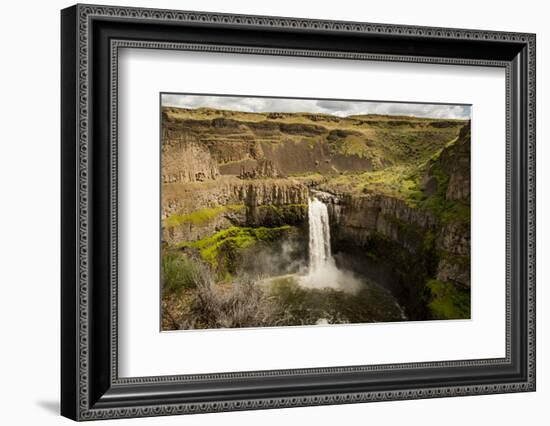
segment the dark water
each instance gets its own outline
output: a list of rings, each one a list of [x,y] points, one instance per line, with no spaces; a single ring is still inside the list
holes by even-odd
[[[315,288],[308,283],[304,276],[294,275],[288,275],[281,277],[269,279],[266,283],[270,292],[285,308],[285,325],[343,324],[402,321],[406,319],[402,309],[389,291],[374,283],[363,280],[344,289],[327,287]]]

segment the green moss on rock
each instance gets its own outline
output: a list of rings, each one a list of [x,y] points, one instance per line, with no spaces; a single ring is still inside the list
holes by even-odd
[[[195,225],[201,225],[209,222],[222,214],[229,212],[237,212],[241,211],[246,207],[242,204],[237,204],[231,205],[213,207],[200,209],[190,213],[181,215],[177,214],[172,215],[165,219],[163,225],[168,228],[176,227],[188,223]]]
[[[289,204],[279,205],[268,204],[257,206],[250,210],[249,219],[256,224],[261,224],[273,227],[288,225],[298,225],[303,222],[307,214],[307,204]]]
[[[235,272],[234,261],[238,251],[248,248],[259,242],[272,243],[291,231],[291,226],[286,225],[274,228],[259,227],[255,228],[251,227],[238,227],[234,226],[218,232],[212,236],[193,242],[183,242],[178,245],[182,248],[187,247],[197,249],[202,259],[207,262],[216,269],[231,273]]]
[[[470,319],[470,289],[462,288],[452,283],[448,283],[433,279],[426,283],[430,293],[430,300],[427,304],[433,319]]]

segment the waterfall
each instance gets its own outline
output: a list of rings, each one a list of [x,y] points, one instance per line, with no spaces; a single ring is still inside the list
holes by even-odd
[[[310,195],[308,209],[309,231],[309,267],[306,275],[302,276],[300,280],[300,285],[304,287],[317,289],[330,288],[354,293],[363,287],[363,283],[359,280],[350,272],[338,269],[334,258],[332,257],[330,235],[330,225],[327,205],[322,201],[325,197],[325,194],[319,191],[315,191],[317,194]]]
[[[322,202],[313,196],[309,201],[308,211],[309,229],[309,274],[314,274],[327,266],[332,264],[331,248],[330,241],[330,229],[328,211],[327,206]]]

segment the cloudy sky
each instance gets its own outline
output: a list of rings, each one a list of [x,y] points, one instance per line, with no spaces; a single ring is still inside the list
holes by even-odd
[[[349,101],[326,100],[293,99],[258,97],[213,96],[204,95],[162,94],[162,106],[167,106],[187,108],[199,108],[203,107],[248,112],[301,112],[334,114],[341,117],[358,114],[373,114],[406,115],[434,118],[447,118],[470,119],[471,105],[441,104],[423,104],[391,102]]]

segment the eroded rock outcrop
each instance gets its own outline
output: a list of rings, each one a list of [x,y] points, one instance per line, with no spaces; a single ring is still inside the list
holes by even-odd
[[[456,141],[443,149],[437,161],[429,171],[433,174],[442,174],[443,178],[439,178],[441,197],[454,208],[453,214],[443,223],[436,242],[440,260],[437,273],[437,280],[454,283],[470,287],[470,251],[471,247],[470,209],[470,124],[462,128]]]
[[[250,181],[242,180],[235,177],[224,177],[209,185],[201,184],[200,192],[195,184],[166,185],[163,190],[163,216],[165,223],[163,230],[163,239],[169,242],[197,240],[230,226],[264,226],[299,225],[305,223],[307,211],[308,188],[303,184],[287,179],[265,179]]]
[[[333,219],[338,228],[345,234],[342,238],[349,236],[362,246],[374,233],[390,239],[402,245],[409,250],[415,250],[418,242],[415,236],[414,227],[420,232],[432,230],[437,226],[437,219],[428,211],[411,208],[402,200],[378,194],[367,194],[359,196],[345,195],[338,204],[330,209],[334,212]]]
[[[428,306],[430,298],[429,281],[468,289],[470,283],[470,229],[469,214],[470,192],[470,127],[459,120],[450,121],[368,115],[342,118],[328,115],[270,113],[258,114],[200,109],[191,111],[165,108],[163,113],[162,196],[163,240],[173,246],[200,241],[230,227],[280,227],[289,225],[307,238],[307,209],[309,194],[314,193],[328,206],[334,253],[345,253],[351,269],[362,269],[366,276],[388,282],[392,292],[406,309],[409,319],[434,318]],[[363,172],[379,173],[393,185],[396,178],[414,181],[418,198],[409,199],[397,184],[386,192],[378,187],[369,188],[369,181],[360,179]],[[416,176],[408,176],[390,167],[410,162]]]
[[[437,279],[444,282],[451,282],[470,287],[470,228],[468,223],[460,222],[454,222],[449,224],[444,225],[437,238],[437,246],[439,257],[439,261],[437,271]]]
[[[213,159],[209,150],[199,144],[179,139],[163,141],[162,150],[162,183],[176,183],[199,182],[216,179],[220,174],[218,166],[215,160]]]
[[[351,194],[335,190],[333,194],[324,195],[323,201],[327,203],[334,231],[333,236],[335,248],[356,259],[354,266],[359,269],[375,270],[389,282],[395,283],[391,289],[406,307],[411,318],[430,316],[426,309],[426,285],[432,279],[447,285],[469,288],[470,284],[470,181],[469,153],[470,133],[469,126],[465,126],[456,140],[451,142],[429,163],[422,180],[425,200],[412,207],[409,202],[392,196],[368,191],[363,194]],[[387,265],[386,272],[380,265]]]
[[[455,136],[463,123],[459,121],[444,122],[404,116],[401,120],[390,120],[386,117],[373,115],[340,117],[325,114],[291,113],[248,113],[205,109],[189,110],[165,107],[163,111],[163,140],[168,141],[166,145],[167,154],[173,141],[197,144],[209,152],[211,157],[218,165],[219,173],[227,175],[238,175],[244,167],[246,172],[261,169],[266,159],[278,173],[283,175],[302,174],[314,172],[331,175],[347,172],[359,172],[387,166],[393,162],[397,162],[423,155],[422,149],[411,150],[409,144],[402,141],[413,141],[428,134],[433,146],[440,147]],[[170,173],[166,182],[173,178]]]

